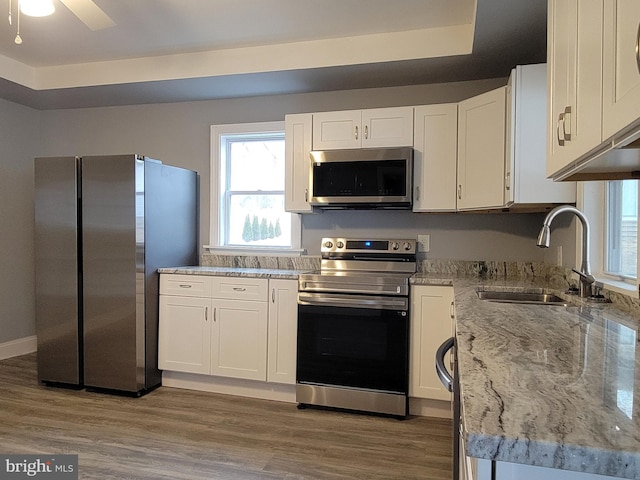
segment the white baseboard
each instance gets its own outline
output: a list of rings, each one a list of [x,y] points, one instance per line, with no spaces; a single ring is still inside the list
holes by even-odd
[[[37,349],[37,338],[34,334],[33,336],[25,337],[0,344],[0,360],[35,352]]]

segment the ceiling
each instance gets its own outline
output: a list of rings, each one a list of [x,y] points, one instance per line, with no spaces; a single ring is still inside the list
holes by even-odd
[[[92,32],[59,1],[53,0],[57,11],[50,17],[37,18],[21,15],[20,34],[24,43],[15,45],[17,0],[12,0],[14,24],[10,27],[6,14],[0,17],[0,97],[39,109],[67,108],[184,101],[286,93],[299,93],[448,82],[508,76],[513,65],[546,61],[546,0],[467,0],[95,0],[96,4],[114,20],[116,26]],[[9,0],[0,0],[0,11],[9,12]]]

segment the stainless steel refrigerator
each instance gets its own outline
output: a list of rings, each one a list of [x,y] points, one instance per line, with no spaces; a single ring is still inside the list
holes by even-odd
[[[157,366],[158,309],[159,281],[157,269],[161,267],[198,264],[198,175],[192,171],[163,164],[155,160],[132,154],[128,155],[77,157],[44,157],[35,159],[36,330],[38,342],[38,380],[44,384],[101,389],[139,395],[161,384],[161,374]]]

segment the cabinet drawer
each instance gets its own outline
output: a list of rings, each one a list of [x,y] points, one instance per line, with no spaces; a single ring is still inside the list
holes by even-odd
[[[228,277],[211,277],[213,281],[212,290],[212,295],[214,298],[227,299],[234,299],[260,301],[268,301],[268,280],[264,278],[250,278]]]
[[[165,274],[160,274],[160,294],[165,295],[194,296],[192,297],[210,297],[212,289],[212,281],[213,277],[197,275]]]

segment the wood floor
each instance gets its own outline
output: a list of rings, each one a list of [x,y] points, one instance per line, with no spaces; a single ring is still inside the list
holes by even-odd
[[[162,387],[141,398],[133,398],[39,386],[36,379],[36,354],[32,354],[0,361],[0,452],[4,454],[79,454],[79,479],[421,479],[438,480],[451,478],[451,421],[417,416],[404,420],[314,409],[298,410],[294,404],[268,401]]]

